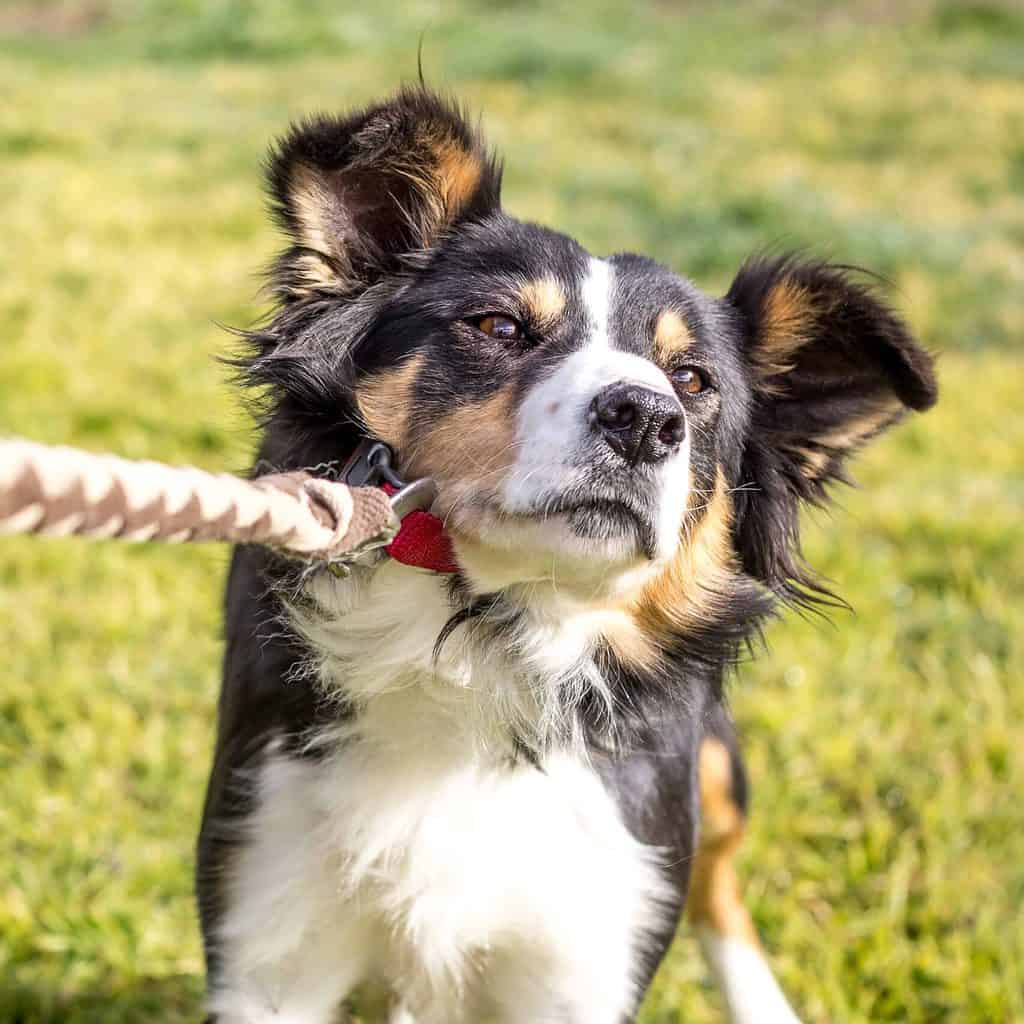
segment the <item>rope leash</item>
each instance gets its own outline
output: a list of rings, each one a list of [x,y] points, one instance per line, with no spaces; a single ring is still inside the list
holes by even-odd
[[[269,475],[250,480],[195,469],[89,453],[67,447],[52,447],[25,441],[0,441],[0,534],[35,534],[168,542],[220,541],[262,545],[310,561],[338,562],[391,542],[400,523],[385,492],[376,487],[355,487],[315,477],[301,471]]]

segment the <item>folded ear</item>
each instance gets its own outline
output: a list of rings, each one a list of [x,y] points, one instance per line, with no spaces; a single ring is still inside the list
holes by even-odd
[[[814,577],[804,568],[799,551],[799,501],[822,502],[828,482],[844,478],[845,459],[909,410],[925,410],[937,400],[937,389],[931,357],[914,341],[904,323],[846,268],[788,258],[751,261],[740,270],[725,299],[737,313],[754,393],[751,431],[742,471],[750,490],[741,491],[737,520],[738,544],[746,570],[785,596],[799,600],[815,589]]]
[[[274,285],[282,299],[291,300],[315,294],[353,294],[398,269],[409,256],[430,248],[457,221],[481,215],[498,207],[501,169],[459,109],[452,103],[419,86],[403,90],[389,101],[345,117],[319,116],[295,125],[268,156],[267,175],[274,212],[293,243],[275,265]]]

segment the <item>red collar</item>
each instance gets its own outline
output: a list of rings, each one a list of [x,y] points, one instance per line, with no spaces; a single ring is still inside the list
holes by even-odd
[[[399,563],[440,573],[451,574],[459,571],[451,541],[444,531],[444,523],[440,518],[422,509],[413,509],[402,518],[399,532],[385,549],[389,556]],[[386,482],[380,486],[390,495],[396,493],[396,487]]]

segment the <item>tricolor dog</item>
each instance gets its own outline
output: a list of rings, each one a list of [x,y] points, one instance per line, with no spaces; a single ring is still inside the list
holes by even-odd
[[[370,552],[346,574],[301,571],[257,548],[236,552],[226,595],[227,649],[216,752],[199,845],[198,890],[208,966],[208,1010],[216,1024],[328,1024],[364,984],[390,992],[392,1024],[620,1024],[631,1021],[684,913],[698,932],[736,1023],[778,1024],[796,1020],[762,955],[731,864],[743,828],[746,784],[722,689],[739,652],[777,605],[814,600],[817,583],[799,557],[800,506],[821,501],[851,454],[910,410],[925,410],[937,397],[931,362],[898,319],[851,270],[796,258],[757,258],[741,268],[724,298],[706,295],[687,279],[641,255],[596,256],[562,233],[516,219],[500,206],[500,165],[456,105],[422,87],[344,117],[315,117],[292,128],[268,157],[271,197],[288,245],[273,267],[274,315],[252,338],[241,373],[265,403],[259,466],[333,474],[367,439],[387,445],[402,480],[432,479],[438,491],[426,519],[439,529],[406,545],[404,560]]]

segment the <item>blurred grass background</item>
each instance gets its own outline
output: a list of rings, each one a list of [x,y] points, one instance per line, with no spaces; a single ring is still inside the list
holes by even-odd
[[[754,779],[754,812],[744,863],[750,902],[784,985],[809,1021],[1024,1022],[1024,657],[1024,433],[1021,337],[1024,324],[1024,11],[1018,3],[854,2],[460,3],[418,0],[402,5],[223,0],[5,1],[0,22],[0,432],[215,468],[242,469],[250,452],[250,428],[214,357],[229,345],[217,322],[244,326],[259,314],[258,273],[278,244],[261,207],[258,164],[269,139],[299,114],[360,103],[414,76],[420,37],[426,74],[483,112],[491,138],[507,154],[506,207],[570,232],[598,253],[635,248],[721,292],[744,255],[767,244],[799,246],[881,271],[920,337],[941,355],[941,405],[879,443],[858,465],[861,490],[841,493],[842,509],[811,524],[808,551],[857,610],[827,625],[790,618],[770,630],[771,654],[744,669],[733,693]],[[193,844],[211,747],[220,644],[218,603],[227,553],[5,538],[0,546],[0,1022],[180,1022],[199,1018],[201,957],[191,891]],[[643,1024],[718,1021],[722,1008],[685,933],[646,1004]]]

